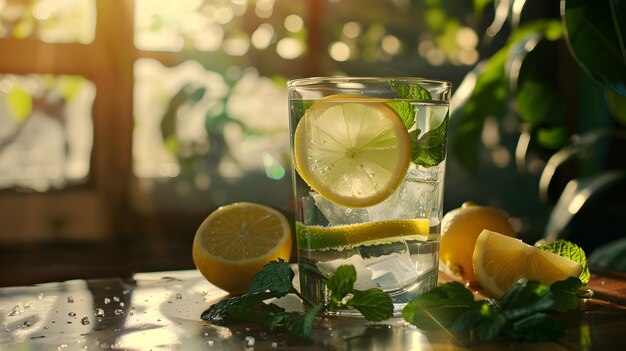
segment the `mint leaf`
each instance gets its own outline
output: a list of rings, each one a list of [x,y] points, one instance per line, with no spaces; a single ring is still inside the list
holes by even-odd
[[[488,316],[486,320],[479,324],[478,328],[478,332],[479,338],[483,341],[487,342],[493,340],[500,335],[506,324],[508,320],[501,313],[496,310]]]
[[[245,292],[245,295],[261,292],[269,291],[274,295],[271,297],[281,297],[287,294],[295,291],[292,282],[295,274],[291,269],[288,263],[282,259],[278,259],[277,261],[272,261],[267,264],[254,276]]]
[[[571,242],[564,240],[559,240],[554,242],[538,246],[541,249],[554,253],[558,254],[558,255],[569,259],[578,263],[582,265],[583,269],[579,277],[580,281],[585,285],[589,283],[590,275],[587,260],[585,253],[582,248]]]
[[[352,290],[357,277],[355,268],[351,265],[343,265],[338,267],[327,283],[327,287],[331,290],[330,299],[330,303],[332,307],[341,307],[343,298]]]
[[[241,295],[222,300],[211,306],[201,314],[201,320],[218,321],[222,320],[229,315],[229,312],[238,308],[246,309],[259,304],[268,299],[274,297],[274,294],[267,292],[260,292],[258,293]]]
[[[392,317],[393,313],[393,304],[390,296],[381,290],[376,288],[372,288],[365,291],[356,292],[353,297],[348,301],[347,305],[356,309],[369,321],[382,321]]]
[[[411,131],[409,135],[412,142],[411,148],[412,154],[412,161],[416,164],[425,167],[429,167],[436,166],[444,160],[446,156],[447,134],[447,128],[449,117],[448,113],[438,127],[427,132],[419,138],[420,130]]]
[[[405,81],[390,80],[389,83],[392,90],[394,91],[398,98],[403,99],[430,101],[432,98],[430,92],[419,84],[415,83],[403,82]]]
[[[388,102],[387,105],[393,108],[400,117],[408,131],[415,123],[415,110],[414,106],[409,103],[405,101],[394,101],[392,102]]]
[[[261,302],[252,306],[237,305],[232,306],[228,311],[226,317],[235,319],[248,321],[250,322],[269,325],[275,315],[284,313],[284,309],[274,304],[268,304]],[[217,321],[211,321],[215,323]]]
[[[432,97],[429,91],[418,84],[403,82],[402,81],[390,80],[389,83],[391,88],[399,99],[431,101]],[[407,129],[411,128],[415,122],[415,107],[406,101],[394,101],[387,104],[396,111],[403,121]]]
[[[523,318],[513,323],[507,328],[505,330],[506,334],[517,340],[521,340],[537,342],[553,340],[557,339],[565,335],[563,330],[559,323],[543,312],[539,312]]]
[[[554,298],[549,286],[537,281],[529,281],[522,279],[511,285],[502,297],[499,306],[504,316],[509,320],[519,318],[530,315],[536,312],[548,310],[554,306]]]
[[[578,291],[582,286],[582,282],[578,278],[570,277],[565,280],[556,282],[552,284],[550,288],[554,296],[555,302],[553,307],[556,311],[560,312],[564,312],[578,307],[579,302],[579,298]]]
[[[457,282],[450,282],[442,285],[422,294],[405,306],[402,311],[402,315],[406,321],[422,329],[428,330],[448,328],[462,314],[472,307],[474,300],[472,293],[461,284]]]
[[[312,100],[291,100],[291,104],[290,108],[292,112],[292,120],[300,120],[304,115],[306,111],[307,110],[313,105],[314,101]]]
[[[295,335],[301,339],[305,340],[309,338],[314,324],[315,319],[324,306],[321,305],[316,305],[308,310],[304,313],[294,312],[286,312],[280,315],[277,319],[279,319],[290,333]]]
[[[455,332],[460,332],[464,330],[470,329],[478,324],[483,322],[491,317],[495,312],[495,311],[487,301],[484,300],[480,301],[474,301],[470,308],[461,314],[459,316],[452,324],[449,329]]]

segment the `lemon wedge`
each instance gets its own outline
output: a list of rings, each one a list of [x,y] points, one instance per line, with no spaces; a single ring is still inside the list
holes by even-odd
[[[404,177],[409,166],[411,154],[411,144],[407,130],[398,114],[381,99],[358,97],[341,95],[329,97],[316,101],[306,112],[298,124],[294,133],[294,158],[297,171],[307,184],[325,198],[339,205],[350,207],[368,207],[381,202],[397,189]]]
[[[495,297],[500,297],[516,281],[523,278],[530,280],[537,280],[545,284],[549,285],[557,281],[564,280],[570,277],[579,277],[583,267],[578,263],[550,252],[526,244],[520,240],[488,230],[483,230],[476,241],[473,257],[474,270],[478,281],[485,290]]]

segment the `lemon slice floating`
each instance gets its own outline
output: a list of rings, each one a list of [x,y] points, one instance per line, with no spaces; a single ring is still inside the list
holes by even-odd
[[[428,240],[429,232],[429,219],[399,219],[394,220],[327,227],[296,225],[297,239],[299,244],[298,248],[305,248],[308,250],[322,250],[335,248],[338,249],[358,245],[368,245],[399,241],[404,240],[417,240],[424,241]]]
[[[351,207],[368,207],[381,202],[396,190],[404,177],[410,162],[411,152],[411,145],[408,133],[401,119],[394,110],[384,102],[387,100],[339,95],[319,100],[310,107],[297,125],[294,135],[294,149],[296,169],[302,178],[316,191],[325,198],[340,205]]]
[[[252,278],[266,263],[281,258],[289,262],[291,251],[292,241],[290,227],[285,217],[279,212],[269,207],[252,203],[240,202],[221,207],[214,211],[201,223],[195,235],[192,248],[192,255],[195,265],[208,281],[220,288],[232,293],[240,293],[244,292]]]
[[[522,278],[540,281],[545,284],[549,285],[557,281],[564,280],[570,277],[579,277],[583,267],[578,263],[550,252],[526,244],[520,240],[484,229],[477,239],[473,257],[474,270],[478,281],[485,290],[495,297],[500,297],[516,281]]]

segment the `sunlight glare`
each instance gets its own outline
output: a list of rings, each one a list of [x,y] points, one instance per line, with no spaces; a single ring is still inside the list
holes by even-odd
[[[282,38],[277,44],[276,50],[278,55],[285,59],[295,59],[303,53],[304,49],[302,43],[299,39],[293,38]]]

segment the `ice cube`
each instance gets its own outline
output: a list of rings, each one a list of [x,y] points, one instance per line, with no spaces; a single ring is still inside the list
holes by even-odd
[[[371,221],[379,221],[397,219],[428,218],[432,210],[436,196],[437,184],[433,181],[425,181],[407,177],[393,194],[383,202],[374,206],[367,208]]]
[[[355,255],[345,259],[340,259],[317,263],[317,267],[324,276],[329,277],[334,273],[339,266],[344,265],[353,265],[356,271],[357,277],[354,288],[358,290],[365,290],[377,287],[375,283],[372,279],[372,271],[366,268],[366,262],[360,255]]]
[[[370,220],[370,216],[366,208],[350,208],[338,205],[328,200],[316,193],[311,194],[316,206],[328,220],[330,225],[345,225],[369,222]]]
[[[395,253],[377,258],[368,260],[366,264],[367,269],[372,272],[372,277],[378,286],[384,290],[390,290],[409,285],[415,281],[419,276],[407,249],[403,251]]]

